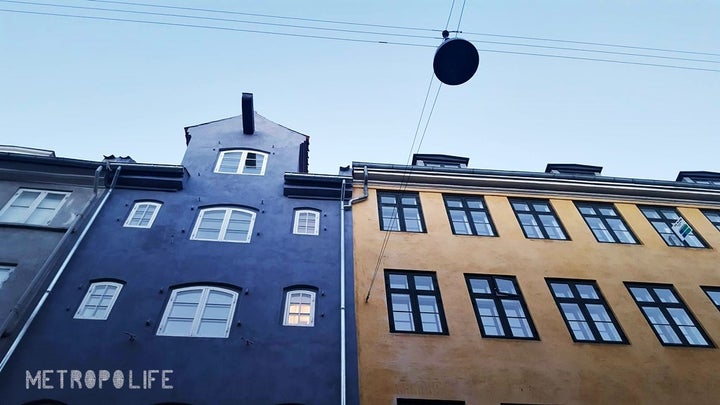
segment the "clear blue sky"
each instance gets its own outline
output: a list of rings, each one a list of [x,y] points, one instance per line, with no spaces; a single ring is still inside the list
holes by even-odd
[[[267,118],[311,137],[310,168],[312,172],[337,173],[337,167],[356,161],[406,163],[432,72],[433,48],[314,39],[243,32],[0,12],[0,143],[54,149],[58,156],[98,160],[105,154],[130,155],[139,162],[179,164],[185,149],[183,127],[239,115],[242,91],[255,93],[255,110]],[[684,66],[720,70],[720,1],[572,1],[568,0],[538,1],[467,1],[460,27],[466,39],[647,54],[712,61],[697,62],[479,43],[481,64],[474,78],[462,86],[442,87],[420,151],[467,156],[476,168],[543,171],[547,162],[603,165],[605,175],[674,180],[678,170],[720,170],[720,73],[497,53],[486,50],[539,53]],[[445,28],[452,1],[324,1],[134,0],[145,3],[373,24],[427,28],[437,32],[412,31],[144,7],[77,0],[39,2],[87,7],[109,8],[391,33],[377,35],[128,14],[0,2],[0,9],[86,15],[432,45],[440,44],[439,31]],[[473,35],[469,32],[594,42],[711,53],[707,55],[674,53]],[[456,27],[463,0],[456,0],[449,26]],[[432,38],[407,38],[397,34],[436,36]]]

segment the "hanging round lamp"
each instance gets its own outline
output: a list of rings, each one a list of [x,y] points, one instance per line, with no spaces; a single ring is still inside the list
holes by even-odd
[[[449,31],[443,31],[444,42],[437,49],[434,57],[433,66],[435,76],[443,83],[449,85],[458,85],[467,82],[475,73],[479,65],[479,55],[476,49],[472,43],[466,40],[459,38],[448,39]]]

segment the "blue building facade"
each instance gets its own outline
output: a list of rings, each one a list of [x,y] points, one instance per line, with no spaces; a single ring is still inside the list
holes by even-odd
[[[322,404],[357,403],[357,362],[352,298],[342,303],[343,288],[352,292],[351,218],[345,206],[351,194],[350,177],[307,174],[309,138],[256,115],[244,94],[243,115],[186,128],[187,149],[181,167],[115,163],[115,184],[108,185],[112,192],[58,282],[0,374],[0,402],[11,404],[44,403],[81,404]],[[341,317],[349,320],[343,334]]]

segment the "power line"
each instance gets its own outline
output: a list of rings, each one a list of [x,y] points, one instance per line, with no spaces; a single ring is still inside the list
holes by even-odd
[[[361,26],[428,32],[437,32],[440,30],[420,27],[402,26],[362,23],[347,21],[330,20],[273,15],[267,14],[252,13],[213,9],[184,7],[152,4],[136,2],[131,2],[108,0],[87,0],[92,2],[116,4],[156,8],[174,9],[238,15],[255,16],[259,17],[303,21]],[[528,36],[508,35],[478,32],[461,32],[466,35],[489,36],[496,37],[521,39],[537,41],[544,41],[610,47],[624,48],[664,52],[692,54],[714,56],[720,56],[720,53],[703,52],[661,48],[645,47],[628,45],[597,42],[593,42],[559,39]]]
[[[25,14],[63,17],[93,20],[139,23],[144,24],[206,29],[264,34],[285,36],[307,38],[333,40],[363,43],[384,44],[419,47],[435,48],[435,45],[429,45],[388,41],[335,37],[316,35],[287,33],[279,32],[245,29],[225,27],[202,25],[140,20],[106,17],[77,15],[57,13],[27,11],[23,10],[18,10],[0,9],[0,12],[5,12]]]
[[[139,23],[144,24],[170,26],[240,32],[274,35],[293,37],[331,40],[362,43],[384,44],[416,47],[433,48],[437,45],[402,42],[339,37],[305,34],[237,28],[204,25],[130,19],[122,18],[43,12],[22,10],[0,9],[0,12],[18,13],[22,14],[39,15],[96,20]],[[720,70],[687,66],[648,63],[596,58],[524,52],[489,49],[478,49],[478,51],[509,54],[566,59],[633,65],[699,71],[720,72]],[[0,2],[7,2],[11,0],[0,0]],[[565,50],[558,47],[553,49]],[[593,52],[589,50],[579,50],[582,51]],[[507,44],[511,46],[520,44]],[[676,59],[668,57],[667,59]]]
[[[77,6],[14,0],[0,0],[0,2],[38,6],[46,6],[62,8],[97,11],[103,11],[156,16],[196,19],[213,21],[228,22],[263,25],[287,28],[294,28],[353,33],[377,35],[388,35],[412,38],[431,39],[437,39],[435,37],[424,35],[418,35],[395,33],[353,30],[337,28],[315,27],[299,25],[275,23],[234,19],[214,17],[206,17],[181,14],[165,13],[119,9],[96,7]]]

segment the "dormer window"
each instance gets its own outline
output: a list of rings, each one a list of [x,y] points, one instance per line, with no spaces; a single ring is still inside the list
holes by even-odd
[[[469,158],[448,155],[434,154],[413,154],[412,166],[436,167],[441,168],[466,168],[469,161]]]
[[[720,173],[715,172],[701,171],[681,171],[678,175],[676,181],[681,182],[700,184],[707,185],[720,185]]]
[[[214,172],[218,173],[231,174],[258,175],[264,175],[267,161],[268,154],[263,152],[248,150],[239,150],[228,150],[220,152],[219,157]]]

